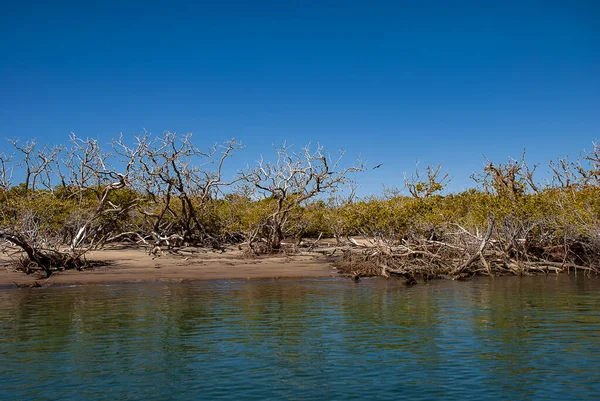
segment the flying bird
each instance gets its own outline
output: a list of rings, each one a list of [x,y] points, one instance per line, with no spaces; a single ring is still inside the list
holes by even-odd
[[[376,169],[381,167],[383,164],[382,162],[381,164],[379,164],[373,167],[372,169]]]

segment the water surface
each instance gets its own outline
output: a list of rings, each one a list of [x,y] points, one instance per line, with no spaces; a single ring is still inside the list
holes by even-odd
[[[363,280],[357,283],[335,279],[235,281],[217,281],[189,284],[110,285],[0,291],[0,400],[104,400],[291,399],[295,400],[398,399],[591,399],[600,397],[600,280],[565,275],[556,277],[478,279],[470,282],[437,281],[408,288],[392,280]]]

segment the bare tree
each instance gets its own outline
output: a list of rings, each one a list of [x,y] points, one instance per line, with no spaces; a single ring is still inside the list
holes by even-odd
[[[447,185],[449,181],[449,172],[442,173],[442,163],[440,163],[435,167],[431,167],[430,165],[426,165],[424,170],[425,176],[424,178],[418,168],[419,162],[417,160],[415,172],[410,177],[405,174],[404,180],[405,182],[405,186],[411,195],[415,198],[427,198],[442,191]]]
[[[61,174],[60,179],[67,183],[70,192],[68,196],[78,200],[71,216],[80,215],[77,219],[69,218],[64,224],[73,226],[73,233],[69,250],[61,250],[61,241],[58,233],[43,227],[49,225],[38,216],[39,211],[49,212],[46,210],[24,207],[16,208],[3,208],[3,212],[11,212],[11,219],[6,220],[13,223],[0,228],[0,238],[4,239],[21,249],[26,254],[25,271],[42,270],[49,276],[54,270],[78,267],[83,264],[82,256],[90,249],[102,243],[107,237],[105,230],[107,224],[118,219],[133,204],[117,204],[109,197],[113,192],[126,187],[130,170],[135,160],[136,151],[126,162],[121,172],[109,164],[109,155],[102,151],[98,142],[91,139],[80,139],[72,133],[68,159],[64,163],[68,171],[68,177]],[[34,205],[44,206],[47,199],[46,194],[51,194],[52,182],[56,181],[59,164],[57,158],[62,148],[58,146],[47,152],[36,152],[34,143],[30,141],[26,147],[15,146],[21,150],[22,159],[20,164],[25,171],[27,201]],[[36,191],[36,182],[39,178],[48,191]],[[48,203],[51,207],[58,204]]]
[[[55,164],[59,156],[64,148],[60,146],[54,146],[50,147],[46,145],[41,149],[36,148],[37,143],[35,139],[28,141],[23,145],[19,144],[19,140],[8,140],[22,157],[20,163],[24,169],[24,188],[26,193],[30,191],[36,192],[38,179],[45,188],[52,191],[52,170],[51,166]]]
[[[562,189],[569,189],[567,188],[575,189],[579,182],[577,171],[581,166],[571,161],[567,157],[549,161],[549,167],[552,173],[550,184],[551,187],[558,187]]]
[[[260,197],[264,199],[272,199],[274,207],[270,214],[262,221],[257,229],[255,238],[248,238],[250,246],[258,239],[264,240],[268,251],[276,251],[280,249],[291,211],[298,206],[322,193],[333,193],[339,190],[350,182],[348,175],[363,170],[363,165],[359,159],[358,164],[348,167],[342,167],[340,163],[344,155],[343,150],[336,159],[332,159],[321,146],[312,151],[309,144],[298,153],[294,152],[291,146],[285,145],[275,148],[277,160],[271,163],[265,161],[261,158],[256,166],[250,168],[241,174],[243,180],[253,185]]]
[[[499,163],[495,164],[486,158],[486,164],[482,173],[474,173],[471,177],[477,184],[481,185],[486,192],[506,196],[514,202],[527,192],[528,188],[535,192],[540,192],[539,184],[534,180],[534,175],[537,165],[530,167],[525,160],[525,152],[523,152],[520,160],[510,158],[506,164]]]
[[[152,207],[141,211],[150,222],[152,234],[157,241],[175,235],[183,239],[196,242],[213,238],[201,221],[201,216],[210,200],[214,198],[223,186],[231,185],[237,178],[227,182],[223,180],[223,169],[225,161],[243,147],[233,139],[222,144],[212,146],[204,151],[193,144],[191,134],[180,136],[175,133],[165,132],[163,136],[152,138],[145,134],[136,138],[139,151],[133,174],[136,187],[150,198]],[[132,153],[120,140],[121,151],[128,155]]]
[[[589,169],[584,176],[588,179],[586,180],[593,182],[596,186],[600,185],[600,142],[593,142],[593,146],[591,151],[584,152],[582,155],[582,158],[589,163]]]
[[[84,194],[92,194],[95,198],[95,207],[81,222],[71,243],[71,250],[74,251],[85,243],[88,247],[97,241],[101,242],[107,238],[96,237],[100,234],[108,234],[101,231],[104,226],[109,215],[114,221],[133,207],[139,199],[127,200],[126,204],[115,204],[108,196],[114,191],[125,188],[129,183],[129,175],[138,155],[139,147],[131,150],[125,163],[125,167],[119,172],[109,164],[110,154],[103,152],[97,140],[77,138],[73,133],[70,138],[72,146],[70,150],[71,158],[68,164],[71,169],[72,177],[72,184],[76,190],[78,196],[81,202]],[[105,220],[101,225],[95,225],[101,217]]]
[[[13,155],[8,156],[3,153],[0,153],[0,189],[3,193],[7,191],[12,185],[12,179],[14,168],[13,164],[12,166]]]

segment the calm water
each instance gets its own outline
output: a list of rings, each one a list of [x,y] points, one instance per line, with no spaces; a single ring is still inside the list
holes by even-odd
[[[467,282],[441,281],[407,288],[392,280],[364,280],[356,284],[347,280],[214,281],[194,284],[113,285],[20,290],[0,290],[0,400],[91,400],[304,399],[308,400],[385,399],[600,399],[600,279],[554,277],[483,279]]]

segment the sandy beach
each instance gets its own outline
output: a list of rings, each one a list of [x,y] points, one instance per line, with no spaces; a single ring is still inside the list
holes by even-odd
[[[293,255],[280,255],[261,257],[248,257],[236,248],[229,248],[225,252],[194,248],[175,253],[166,252],[162,255],[156,257],[149,255],[146,249],[119,245],[98,251],[88,252],[87,257],[88,261],[100,262],[104,265],[80,271],[72,270],[56,273],[47,279],[37,274],[27,275],[14,269],[9,257],[4,255],[0,259],[1,266],[0,275],[0,287],[29,286],[38,283],[43,286],[77,284],[130,283],[153,282],[177,282],[224,279],[249,279],[307,277],[330,277],[338,275],[335,268],[322,254],[309,252]]]

